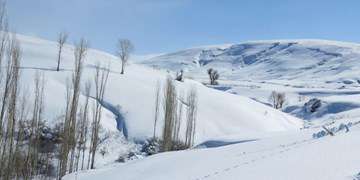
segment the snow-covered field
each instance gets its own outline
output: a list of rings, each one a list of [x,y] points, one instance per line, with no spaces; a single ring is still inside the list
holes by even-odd
[[[141,160],[130,162],[126,164],[116,164],[103,169],[78,173],[67,176],[65,180],[81,179],[85,180],[108,179],[119,179],[134,180],[138,179],[157,180],[165,180],[169,179],[180,180],[230,180],[247,179],[266,180],[270,179],[283,180],[301,180],[305,179],[310,180],[340,180],[353,179],[359,171],[360,157],[358,153],[360,150],[360,143],[358,139],[360,135],[360,128],[356,126],[349,132],[341,131],[334,136],[327,136],[317,139],[312,139],[312,132],[316,131],[315,129],[305,130],[300,133],[285,133],[275,134],[271,137],[264,138],[248,142],[215,148],[189,150],[180,152],[164,153],[152,156]]]
[[[335,135],[314,139],[313,134],[322,130],[321,125],[325,124],[331,127],[338,127],[340,123],[358,122],[360,118],[359,62],[360,54],[360,45],[356,44],[315,40],[287,40],[285,41],[262,41],[239,44],[193,48],[174,53],[148,56],[134,56],[140,58],[128,65],[124,75],[120,74],[121,63],[115,56],[95,50],[90,50],[86,57],[82,83],[94,77],[94,66],[98,63],[111,69],[105,96],[104,114],[101,121],[103,132],[113,134],[101,147],[108,149],[105,156],[97,156],[97,169],[66,176],[64,180],[122,179],[126,180],[153,179],[167,179],[191,180],[202,179],[354,179],[360,171],[359,141],[360,125],[351,126],[349,132],[340,131]],[[195,142],[198,146],[190,150],[160,154],[123,163],[115,163],[116,159],[121,155],[137,147],[137,143],[151,137],[153,133],[155,94],[157,82],[163,83],[166,77],[182,69],[185,69],[186,82],[175,82],[179,93],[185,93],[194,86],[197,90],[199,99]],[[46,79],[45,94],[45,116],[50,126],[55,121],[60,120],[65,107],[65,99],[66,81],[70,78],[73,65],[73,47],[69,45],[65,48],[60,72],[54,71],[56,65],[57,49],[56,43],[25,36],[18,35],[23,50],[22,63],[22,84],[31,95],[35,71],[43,72]],[[281,112],[270,107],[268,97],[273,90],[286,93],[287,101]],[[208,82],[206,70],[211,67],[219,70],[221,77],[218,85],[209,87],[203,84]],[[313,113],[308,112],[304,104],[315,97],[321,101],[321,106]],[[157,132],[159,137],[161,131],[159,126]]]

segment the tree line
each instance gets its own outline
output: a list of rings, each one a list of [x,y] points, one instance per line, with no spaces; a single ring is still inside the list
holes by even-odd
[[[179,93],[177,89],[176,82],[170,77],[168,77],[162,89],[159,82],[156,87],[155,101],[154,130],[153,141],[157,141],[159,148],[159,152],[172,151],[177,150],[181,150],[191,148],[194,144],[196,129],[197,113],[198,105],[198,97],[197,92],[195,87],[190,88],[187,93],[185,99],[183,94]],[[158,127],[160,127],[161,133],[160,137],[157,136],[157,131]],[[183,117],[185,113],[185,120]],[[162,124],[158,123],[162,122]]]
[[[46,95],[46,80],[44,72],[36,71],[34,77],[33,90],[30,95],[29,90],[21,85],[22,73],[21,63],[22,55],[21,45],[15,34],[9,32],[9,28],[5,2],[1,1],[0,7],[0,99],[0,179],[4,180],[21,179],[28,180],[36,178],[41,179],[55,178],[60,179],[66,174],[81,170],[95,168],[96,155],[99,150],[100,141],[99,132],[101,128],[100,122],[102,113],[102,108],[100,102],[103,101],[109,74],[109,69],[98,64],[95,67],[95,74],[93,79],[85,83],[85,87],[82,87],[82,74],[88,48],[88,42],[83,39],[76,43],[74,49],[74,64],[71,77],[67,82],[66,87],[66,98],[65,111],[60,122],[51,127],[46,126],[48,119],[43,116],[46,109],[45,99]],[[68,38],[68,34],[62,33],[59,37],[58,44],[59,42],[56,71],[60,71],[63,48]],[[95,92],[94,99],[94,103],[90,103],[90,93],[92,88]]]

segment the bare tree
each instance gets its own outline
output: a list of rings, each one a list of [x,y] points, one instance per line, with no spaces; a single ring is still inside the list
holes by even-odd
[[[192,147],[194,143],[195,132],[196,128],[197,107],[197,92],[195,88],[196,87],[193,87],[188,94],[187,99],[188,104],[187,115],[187,121],[185,145],[188,148]]]
[[[5,106],[3,106],[4,114],[5,118],[1,122],[2,124],[0,138],[0,165],[0,179],[8,180],[13,178],[15,167],[14,161],[15,157],[16,141],[15,139],[16,135],[16,128],[18,125],[19,116],[18,118],[19,109],[18,102],[19,93],[20,65],[21,51],[19,43],[14,34],[8,47],[7,56],[8,61],[6,69],[6,82],[8,82],[6,85],[7,93],[4,92],[3,96],[7,96],[7,102]]]
[[[275,92],[277,91],[272,91],[272,93],[270,95],[269,99],[275,109],[281,109],[283,106],[286,100],[286,96],[285,93]]]
[[[19,179],[29,180],[40,173],[38,163],[39,157],[41,156],[38,150],[39,124],[42,118],[43,106],[44,82],[37,71],[35,78],[34,101],[32,104],[32,117],[28,116],[27,101],[28,97],[27,90],[22,91],[22,87],[20,83],[21,75],[21,56],[22,54],[20,44],[15,35],[8,32],[8,25],[5,1],[0,0],[0,85],[0,136],[0,179],[6,180]]]
[[[99,146],[100,142],[99,138],[100,122],[102,114],[102,108],[101,104],[103,101],[105,93],[106,86],[109,74],[109,68],[101,68],[99,64],[96,67],[96,73],[94,78],[95,88],[95,96],[96,104],[93,113],[92,129],[91,140],[90,145],[91,143],[91,145],[89,153],[89,157],[91,160],[90,164],[90,168],[93,169],[95,168],[95,156]]]
[[[28,177],[32,177],[36,175],[37,171],[36,167],[39,160],[39,134],[40,124],[42,120],[42,116],[44,105],[43,106],[44,90],[44,75],[39,73],[40,72],[36,72],[35,76],[34,85],[35,83],[34,96],[33,110],[31,119],[29,123],[30,126],[29,131],[29,142],[25,164],[26,164],[27,174]]]
[[[161,144],[160,150],[164,152],[169,151],[185,149],[192,147],[194,142],[195,132],[196,128],[197,106],[197,93],[195,88],[191,88],[187,94],[187,98],[184,100],[181,92],[178,98],[178,93],[174,82],[171,77],[168,77],[165,84],[164,88],[163,97],[162,104],[163,102],[164,123],[162,135]],[[186,110],[185,132],[185,136],[181,136],[181,131],[182,119],[183,110]],[[185,137],[184,142],[180,137]],[[159,90],[157,90],[157,95],[159,94]]]
[[[159,118],[159,114],[160,98],[160,93],[161,89],[160,87],[160,83],[161,82],[157,81],[155,98],[155,110],[154,114],[155,118],[154,119],[154,125],[153,136],[154,140],[156,137],[156,133],[157,123]]]
[[[163,99],[164,105],[164,125],[162,137],[162,151],[169,151],[173,150],[174,140],[173,136],[176,118],[177,108],[177,100],[176,89],[175,85],[172,80],[171,77],[168,77],[164,88],[164,101]]]
[[[27,172],[29,172],[28,167],[26,163],[27,156],[27,152],[24,152],[23,147],[22,149],[23,144],[21,141],[24,139],[25,135],[25,131],[27,130],[26,125],[26,121],[28,117],[28,109],[27,107],[28,103],[27,98],[28,100],[28,93],[24,92],[20,101],[18,120],[17,133],[16,137],[15,154],[13,160],[14,166],[15,176],[20,178],[21,177],[26,180],[28,177],[29,179]]]
[[[180,135],[180,131],[182,119],[184,103],[183,98],[183,93],[180,93],[180,95],[178,99],[181,102],[177,103],[178,105],[177,110],[178,108],[178,110],[175,115],[175,118],[173,134],[173,140],[177,143],[181,143]]]
[[[77,124],[76,127],[76,137],[75,135],[76,141],[76,149],[77,151],[75,157],[74,167],[74,171],[78,171],[80,167],[80,169],[84,169],[84,163],[85,153],[87,142],[89,118],[88,117],[89,102],[91,86],[91,81],[87,81],[85,85],[85,90],[84,94],[85,96],[85,100],[84,104],[80,107]],[[82,156],[82,162],[81,160],[80,162],[81,158]]]
[[[83,67],[83,62],[85,58],[88,47],[87,41],[81,38],[80,42],[76,45],[74,53],[75,59],[74,69],[72,77],[72,93],[68,92],[67,99],[67,108],[64,125],[63,132],[63,137],[64,141],[61,147],[60,166],[59,174],[58,179],[65,175],[68,169],[70,173],[74,170],[73,166],[74,164],[76,141],[76,134],[77,116],[79,100],[80,86],[81,78]],[[67,167],[69,163],[69,168]],[[69,157],[70,154],[70,159]]]
[[[131,41],[127,39],[120,39],[118,40],[117,49],[117,54],[119,57],[122,63],[121,75],[122,74],[124,74],[124,70],[127,63],[129,59],[130,55],[130,54],[134,49],[134,47]]]
[[[2,130],[3,132],[4,121],[6,109],[8,105],[8,103],[10,96],[11,88],[13,83],[14,67],[13,69],[14,64],[13,53],[16,53],[12,48],[13,45],[8,45],[7,50],[7,54],[6,52],[7,58],[6,65],[4,75],[2,75],[2,78],[4,78],[4,82],[2,84],[2,95],[1,100],[0,119],[0,136],[1,138],[3,134]]]
[[[209,76],[210,81],[210,85],[216,85],[218,84],[217,80],[218,80],[220,76],[217,70],[212,69],[214,68],[209,68],[207,71],[207,72]]]
[[[57,65],[57,69],[55,70],[59,71],[60,69],[61,58],[64,45],[66,42],[68,38],[68,33],[64,32],[60,32],[62,33],[59,33],[57,42],[58,44],[58,54]]]
[[[83,67],[83,62],[84,62],[88,47],[88,43],[85,39],[81,39],[79,43],[76,46],[74,54],[75,58],[75,67],[72,79],[73,88],[72,99],[69,117],[70,125],[70,130],[69,134],[70,138],[70,145],[71,149],[70,154],[70,164],[69,171],[70,173],[74,171],[75,150],[77,141],[76,137],[77,121],[77,117],[79,102],[80,89],[81,83],[80,85]]]
[[[67,170],[68,150],[68,142],[67,142],[69,138],[68,136],[69,120],[69,116],[71,101],[71,84],[68,78],[66,80],[66,96],[65,100],[66,102],[65,107],[65,111],[64,120],[60,127],[59,126],[60,130],[61,136],[62,141],[59,153],[59,159],[57,167],[57,179],[59,180],[65,175]]]
[[[91,87],[91,83],[92,82],[88,81],[85,86],[85,94],[86,98],[85,103],[83,108],[84,108],[82,116],[81,127],[80,141],[79,144],[80,148],[79,148],[82,152],[81,166],[81,170],[84,170],[85,154],[86,147],[87,143],[87,139],[89,131],[88,129],[89,123],[88,111],[89,107],[89,100]]]
[[[9,42],[8,22],[6,3],[5,0],[0,0],[0,67],[2,66],[3,59],[5,58],[6,48]],[[0,68],[0,84],[1,84],[2,76],[2,68]]]
[[[6,75],[5,79],[5,83],[4,85],[3,79],[3,61],[6,57],[7,50],[9,42],[8,24],[7,15],[7,9],[6,5],[5,0],[0,0],[0,68],[0,89],[2,93],[0,93],[0,99],[1,97],[0,105],[1,103],[0,110],[0,144],[1,146],[1,141],[3,125],[4,116],[5,110],[7,103],[7,99],[8,97],[10,80],[8,75],[10,75],[10,69],[9,71],[10,65],[10,59],[8,59],[7,63],[6,68],[4,68],[6,70],[5,75]]]

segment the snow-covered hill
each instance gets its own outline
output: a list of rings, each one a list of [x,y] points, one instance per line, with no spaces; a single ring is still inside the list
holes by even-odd
[[[359,68],[360,44],[320,40],[270,40],[268,41],[258,41],[229,45],[224,45],[193,48],[173,53],[165,54],[142,61],[145,64],[177,71],[181,69],[188,71],[193,75],[193,72],[199,73],[211,67],[219,70],[224,78],[229,79],[293,79],[306,80],[315,78],[322,81],[332,81],[342,79],[351,79],[357,81],[359,74]]]
[[[357,101],[360,97],[357,82],[357,61],[359,45],[353,44],[323,41],[299,41],[259,42],[191,49],[176,53],[157,56],[141,62],[158,68],[153,68],[133,63],[129,64],[124,75],[119,74],[121,64],[115,56],[95,50],[90,50],[87,54],[82,80],[83,84],[94,76],[94,66],[98,63],[109,66],[111,72],[106,91],[104,106],[104,114],[101,121],[104,133],[113,134],[102,146],[108,149],[105,156],[97,155],[97,169],[68,175],[64,180],[82,179],[86,180],[99,179],[177,179],[181,180],[212,179],[348,179],[357,177],[359,160],[357,155],[360,147],[358,142],[360,113]],[[198,146],[192,149],[178,152],[164,153],[119,164],[113,163],[122,154],[134,148],[135,143],[151,137],[153,133],[155,94],[157,82],[164,82],[166,76],[174,74],[159,68],[175,70],[186,69],[186,82],[175,82],[179,93],[184,93],[195,86],[199,96],[195,141]],[[22,85],[31,95],[35,71],[41,71],[46,78],[45,95],[45,116],[50,126],[61,119],[65,104],[66,81],[70,77],[74,62],[72,46],[67,45],[64,51],[61,72],[54,71],[56,65],[57,47],[56,43],[35,38],[18,35],[23,50],[22,63]],[[331,127],[339,127],[340,123],[349,125],[351,131],[346,133],[343,128],[333,137],[327,136],[319,138],[313,138],[314,133],[321,131],[321,126],[309,125],[307,129],[300,130],[304,124],[303,120],[293,117],[323,119],[328,126],[332,122]],[[267,97],[272,90],[287,92],[287,104],[284,113],[267,105]],[[218,86],[208,87],[200,82],[207,81],[206,70],[209,66],[218,69],[222,77]],[[323,105],[314,115],[304,114],[302,105],[313,97],[320,98]]]
[[[153,69],[141,65],[129,64],[124,75],[119,74],[121,63],[115,56],[92,49],[87,52],[82,80],[82,87],[88,80],[93,81],[94,75],[94,66],[99,63],[104,66],[109,66],[111,71],[106,89],[104,113],[101,123],[106,133],[118,134],[117,139],[112,139],[105,143],[110,152],[101,164],[112,162],[122,153],[132,147],[121,135],[128,136],[129,142],[142,141],[153,136],[155,93],[157,81],[163,82],[168,75],[167,72]],[[199,97],[199,102],[195,142],[200,143],[226,136],[239,135],[244,139],[260,137],[267,132],[297,130],[304,126],[301,120],[269,107],[248,98],[222,92],[209,88],[195,81],[186,79],[184,83],[176,83],[179,92],[185,92],[192,87],[196,87]],[[69,45],[64,48],[60,72],[55,71],[57,56],[57,43],[30,37],[18,35],[23,52],[21,65],[22,69],[22,85],[28,93],[32,95],[34,76],[37,71],[44,73],[46,82],[45,87],[45,103],[44,116],[50,126],[62,119],[65,106],[66,82],[70,80],[74,62],[73,47]],[[81,101],[85,97],[81,95]],[[160,128],[157,133],[160,135]]]
[[[217,91],[206,87],[201,84],[191,80],[187,80],[183,83],[176,83],[180,91],[184,91],[188,88],[195,86],[198,91],[199,97],[199,108],[198,112],[199,128],[197,141],[200,142],[204,139],[229,134],[238,133],[246,131],[250,132],[261,131],[278,131],[292,129],[298,129],[301,125],[301,120],[292,117],[256,102],[247,98]],[[167,73],[142,66],[134,64],[130,64],[125,75],[119,73],[120,67],[120,63],[118,59],[112,55],[94,50],[90,50],[87,54],[85,62],[85,68],[84,75],[82,79],[84,84],[88,80],[93,78],[94,75],[93,66],[99,63],[105,66],[109,65],[111,71],[108,83],[105,97],[105,101],[114,106],[120,107],[119,111],[123,114],[130,138],[140,138],[152,136],[152,131],[154,111],[155,91],[157,82],[166,79]],[[23,60],[22,64],[26,79],[24,83],[31,82],[32,75],[36,69],[45,73],[47,83],[45,88],[49,89],[46,93],[48,114],[49,120],[54,119],[50,116],[59,113],[56,110],[64,95],[65,83],[70,74],[69,70],[73,69],[73,51],[71,46],[66,47],[64,54],[64,59],[61,66],[64,69],[60,72],[53,71],[56,62],[57,48],[55,43],[43,40],[23,36],[19,36],[23,50]],[[53,91],[50,89],[58,89]]]
[[[159,68],[164,68],[177,72],[184,68],[185,76],[207,83],[208,81],[206,70],[212,67],[220,72],[220,85],[213,88],[231,93],[249,97],[257,101],[265,104],[269,104],[269,96],[272,91],[277,91],[286,93],[287,101],[284,108],[284,111],[300,118],[308,120],[320,120],[331,121],[351,117],[358,117],[360,111],[359,107],[360,95],[358,89],[360,81],[360,44],[333,41],[319,40],[271,40],[267,41],[259,41],[236,44],[193,48],[173,53],[165,54],[142,61],[143,64]],[[306,112],[305,103],[314,98],[316,98],[322,101],[322,106],[318,112],[312,113]],[[351,110],[350,114],[346,113]]]

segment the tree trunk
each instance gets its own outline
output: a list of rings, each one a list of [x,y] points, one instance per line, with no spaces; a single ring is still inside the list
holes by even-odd
[[[59,71],[60,69],[59,70],[60,66],[61,56],[62,50],[62,46],[60,46],[58,56],[57,69],[55,70]]]
[[[124,70],[125,62],[123,60],[122,63],[121,74],[124,74]]]

